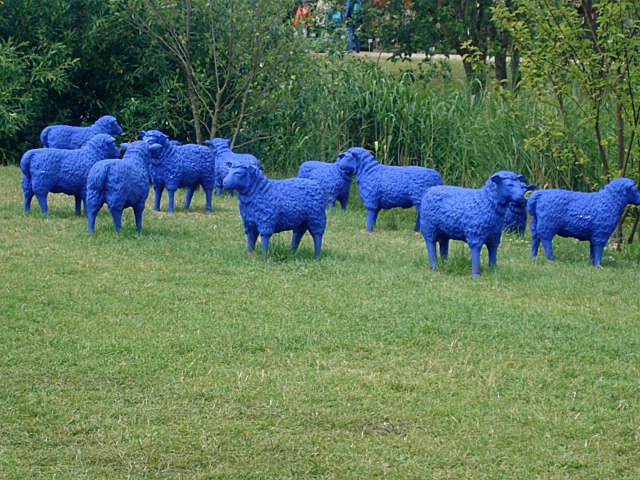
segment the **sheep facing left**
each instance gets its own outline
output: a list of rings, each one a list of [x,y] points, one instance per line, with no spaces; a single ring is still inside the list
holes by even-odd
[[[320,256],[323,236],[326,227],[325,194],[321,186],[315,181],[302,178],[293,178],[281,180],[269,180],[254,163],[245,158],[232,161],[228,173],[223,182],[223,187],[228,190],[235,189],[238,193],[239,207],[247,242],[247,252],[253,252],[259,234],[261,239],[263,257],[267,256],[271,236],[275,233],[289,230],[293,231],[291,251],[296,251],[305,232],[309,231],[313,239],[315,257]]]
[[[97,162],[90,169],[87,180],[87,193],[86,208],[88,220],[88,233],[93,234],[96,217],[102,206],[106,203],[111,214],[116,232],[120,232],[122,213],[125,208],[131,207],[134,212],[137,231],[142,232],[142,216],[149,191],[148,163],[150,158],[150,145],[143,141],[137,141],[130,143],[124,143],[120,146],[126,151],[122,159],[108,159]]]
[[[62,193],[75,196],[75,208],[76,214],[80,215],[82,202],[86,202],[86,191],[87,177],[90,169],[98,161],[109,158],[119,158],[120,152],[114,138],[107,134],[99,134],[92,137],[81,149],[69,150],[50,148],[40,148],[27,151],[21,158],[20,167],[23,174],[22,185],[24,196],[24,211],[29,213],[33,196],[35,195],[40,206],[43,216],[48,213],[47,197],[49,193]]]

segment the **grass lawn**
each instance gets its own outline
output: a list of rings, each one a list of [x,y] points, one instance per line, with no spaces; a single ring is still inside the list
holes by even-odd
[[[196,193],[192,212],[152,213],[150,196],[141,236],[135,233],[132,210],[126,211],[122,234],[116,235],[106,208],[100,213],[93,238],[86,235],[86,218],[75,217],[72,197],[50,194],[50,216],[43,218],[35,200],[32,214],[23,215],[19,168],[0,166],[0,478],[96,478],[415,479],[640,478],[640,247],[636,243],[621,253],[606,252],[600,271],[588,265],[588,244],[556,238],[556,263],[529,260],[527,239],[504,237],[495,271],[488,270],[484,252],[482,277],[472,280],[466,244],[452,243],[449,262],[436,272],[426,271],[427,257],[422,238],[412,232],[414,211],[382,211],[374,235],[363,234],[365,214],[355,192],[348,212],[329,214],[322,259],[313,259],[311,238],[306,235],[296,256],[288,253],[289,232],[273,236],[269,259],[244,253],[245,242],[235,198],[214,199],[214,213],[205,216],[203,192]]]

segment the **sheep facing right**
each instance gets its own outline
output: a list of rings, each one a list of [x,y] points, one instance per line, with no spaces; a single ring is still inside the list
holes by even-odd
[[[95,134],[121,135],[123,131],[114,116],[106,115],[96,120],[93,125],[87,127],[83,127],[64,125],[53,125],[45,127],[41,133],[40,138],[44,148],[75,149],[80,148],[92,138]]]
[[[323,236],[326,226],[325,195],[321,186],[315,181],[302,178],[292,178],[280,180],[269,180],[256,165],[246,158],[239,158],[232,162],[223,183],[224,188],[228,190],[235,189],[238,193],[239,207],[247,242],[246,248],[249,253],[254,251],[258,235],[260,235],[263,257],[267,256],[271,236],[275,233],[289,230],[293,231],[291,246],[292,253],[296,251],[305,232],[309,231],[313,239],[315,256],[320,257]]]
[[[487,245],[490,266],[495,266],[497,262],[497,253],[501,238],[503,221],[509,204],[513,202],[522,204],[526,201],[524,195],[526,190],[525,177],[508,171],[501,171],[493,174],[481,189],[473,189],[444,185],[429,188],[422,198],[420,216],[420,229],[425,241],[429,257],[430,267],[433,271],[437,267],[436,252],[436,244],[438,242],[442,261],[448,257],[449,240],[463,240],[468,244],[471,252],[471,272],[473,277],[480,275],[480,257],[482,246]]]
[[[353,176],[355,172],[355,157],[352,155],[341,153],[334,163],[310,160],[302,163],[299,168],[297,177],[315,180],[325,189],[329,210],[333,211],[336,200],[340,202],[342,210],[346,211]]]
[[[536,191],[528,198],[527,207],[531,217],[530,227],[532,236],[531,256],[536,257],[541,242],[548,260],[553,262],[552,239],[556,234],[565,237],[572,237],[582,241],[590,241],[590,258],[594,267],[600,267],[604,248],[616,227],[627,204],[640,205],[640,194],[633,180],[623,177],[612,181],[599,191],[588,193],[557,189]]]
[[[75,206],[76,214],[80,215],[83,200],[86,208],[86,190],[87,176],[93,164],[103,159],[119,157],[120,153],[113,137],[107,134],[98,134],[93,137],[81,148],[73,150],[50,148],[31,149],[24,153],[20,162],[20,168],[23,174],[22,185],[24,196],[24,211],[29,213],[32,199],[35,194],[43,215],[48,213],[47,197],[49,193],[63,193],[75,196]]]
[[[120,146],[126,151],[122,159],[110,159],[99,161],[92,166],[87,176],[87,193],[86,208],[88,220],[88,233],[93,234],[96,217],[102,206],[106,203],[112,216],[114,227],[117,233],[121,231],[121,221],[123,210],[129,207],[133,209],[138,232],[142,231],[142,216],[149,191],[148,168],[150,146],[146,141],[137,141],[130,143],[124,143]]]

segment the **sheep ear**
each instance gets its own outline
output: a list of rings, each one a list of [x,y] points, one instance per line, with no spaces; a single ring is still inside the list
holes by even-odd
[[[526,191],[532,191],[537,190],[537,186],[535,184],[531,184],[526,187]]]
[[[142,138],[144,138],[145,134],[146,136],[146,131],[142,130],[139,131],[139,136]]]
[[[491,176],[491,181],[496,184],[500,184],[502,181],[503,180],[500,174],[495,174]]]
[[[517,179],[523,183],[526,183],[526,179],[524,175],[518,175]]]

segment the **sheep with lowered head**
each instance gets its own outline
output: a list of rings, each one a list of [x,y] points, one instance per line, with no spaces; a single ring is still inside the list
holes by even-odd
[[[604,249],[619,220],[627,204],[640,205],[640,194],[633,180],[628,178],[619,178],[612,181],[599,191],[591,193],[587,193],[558,189],[541,190],[533,193],[528,199],[527,208],[531,216],[530,226],[532,237],[531,256],[536,257],[541,242],[548,260],[553,261],[552,240],[556,234],[565,237],[572,237],[582,241],[590,241],[590,260],[595,267],[600,267]]]
[[[442,184],[442,178],[438,172],[429,168],[417,166],[388,166],[380,164],[368,150],[360,147],[349,148],[345,153],[354,157],[356,166],[355,173],[359,194],[367,211],[367,219],[366,226],[367,232],[372,232],[375,225],[378,213],[381,209],[402,208],[416,207],[418,213],[414,229],[418,230],[420,223],[420,205],[425,191],[430,187]]]
[[[302,163],[298,171],[298,177],[311,179],[317,181],[325,190],[329,210],[333,211],[336,200],[340,202],[342,210],[345,211],[349,197],[352,180],[355,170],[355,157],[352,155],[341,153],[334,163],[309,160]]]
[[[81,147],[96,134],[121,135],[123,131],[114,116],[106,115],[95,121],[93,125],[86,127],[82,127],[63,125],[53,125],[45,127],[41,133],[40,137],[43,147],[65,149],[77,149]]]
[[[130,143],[123,143],[120,147],[126,151],[122,159],[112,159],[102,160],[94,164],[88,173],[86,207],[88,222],[88,233],[93,234],[96,216],[102,207],[106,203],[112,216],[114,227],[117,233],[121,228],[121,221],[123,210],[129,207],[133,209],[138,232],[142,231],[142,216],[149,191],[148,171],[149,151],[149,143],[142,141],[137,141]]]
[[[43,215],[48,213],[47,198],[49,193],[63,193],[74,196],[76,213],[81,215],[81,204],[86,198],[86,186],[88,172],[95,163],[103,159],[119,157],[120,153],[113,137],[107,134],[98,134],[93,137],[81,148],[73,150],[68,150],[52,148],[40,148],[27,151],[22,157],[20,164],[20,168],[23,174],[22,185],[24,196],[24,211],[29,213],[32,199],[35,194]]]
[[[168,194],[168,203],[167,212],[174,213],[174,196],[177,189],[187,187],[186,197],[183,208],[188,210],[194,193],[198,186],[202,186],[206,197],[206,211],[210,213],[215,174],[215,161],[214,154],[211,149],[205,146],[192,144],[174,145],[164,133],[158,130],[139,131],[142,139],[151,145],[149,171],[155,195],[154,210],[159,211],[162,194],[166,187]]]
[[[424,238],[429,257],[430,268],[434,270],[437,264],[436,257],[436,244],[438,242],[442,261],[448,257],[449,240],[463,240],[468,244],[471,252],[471,272],[473,277],[480,275],[480,255],[482,246],[487,245],[490,266],[495,266],[497,259],[497,252],[501,239],[503,220],[510,203],[515,202],[524,204],[526,187],[524,176],[507,171],[501,171],[493,174],[481,189],[472,189],[446,185],[432,187],[425,192],[421,203],[420,222],[421,233]]]
[[[235,189],[238,193],[239,207],[247,240],[247,253],[254,250],[258,234],[261,238],[263,256],[267,256],[271,236],[275,233],[288,230],[293,230],[291,252],[296,251],[305,232],[309,231],[313,239],[316,258],[321,254],[322,239],[326,226],[325,195],[321,186],[315,181],[302,178],[293,178],[281,180],[270,180],[247,158],[240,158],[232,162],[223,183],[225,190]]]
[[[516,233],[522,237],[525,233],[527,221],[527,216],[526,203],[514,203],[509,204],[503,223],[503,231]],[[526,187],[526,191],[534,191],[537,187],[533,184]]]
[[[261,169],[260,163],[256,157],[250,154],[237,153],[232,151],[230,147],[230,139],[216,138],[213,140],[206,140],[204,143],[212,149],[215,155],[215,190],[216,196],[220,197],[223,186],[223,181],[228,172],[230,163],[239,158],[244,158],[255,165],[257,168]],[[233,189],[227,193],[233,197]]]

